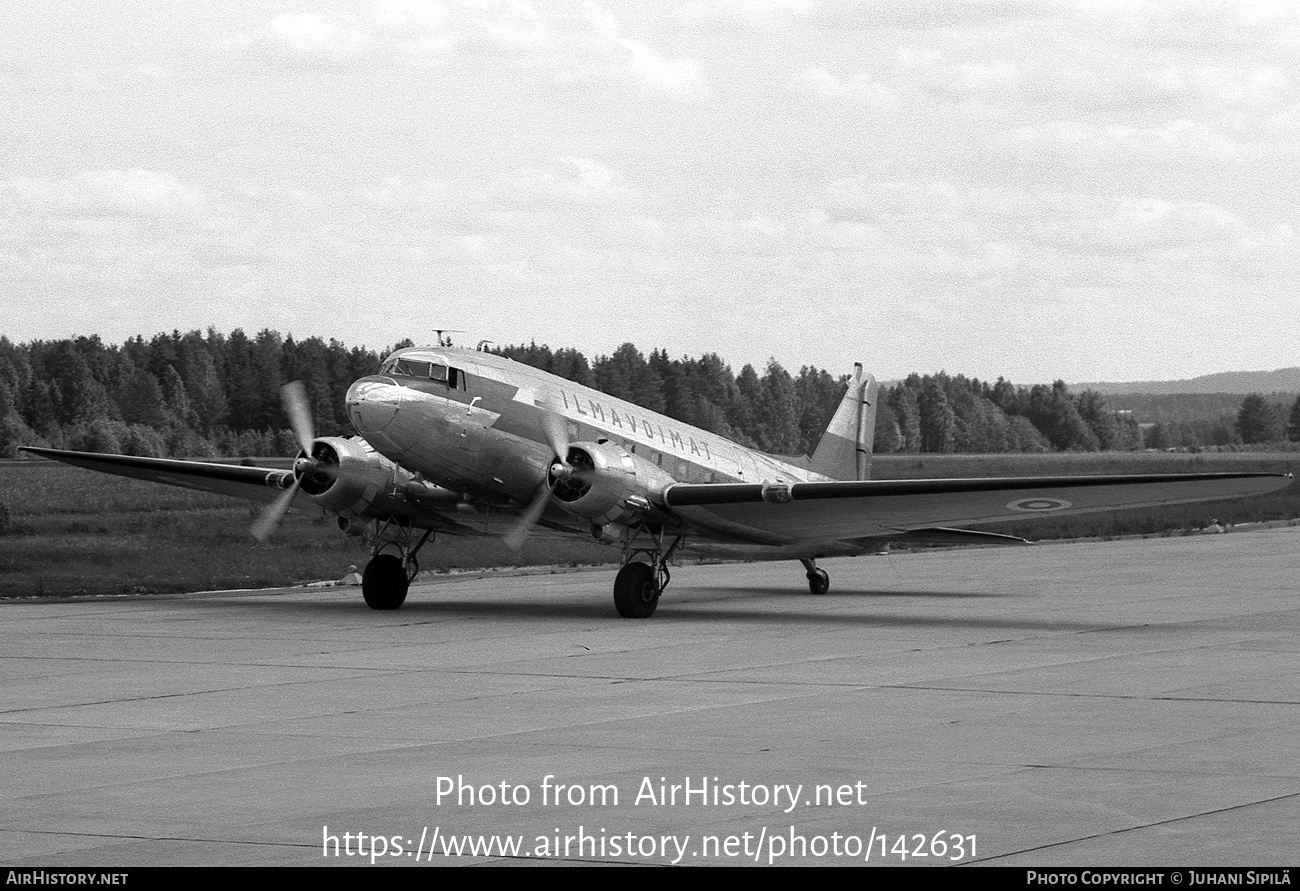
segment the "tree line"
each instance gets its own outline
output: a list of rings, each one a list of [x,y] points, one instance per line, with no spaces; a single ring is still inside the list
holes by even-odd
[[[21,444],[153,456],[215,456],[288,455],[297,450],[279,405],[279,385],[290,380],[304,380],[320,435],[350,433],[343,407],[345,389],[357,378],[374,372],[388,351],[413,344],[405,340],[381,352],[314,337],[301,340],[266,329],[251,337],[239,329],[227,335],[211,330],[133,338],[120,345],[106,345],[97,336],[16,344],[0,336],[0,457],[13,457]],[[874,444],[877,452],[1023,452],[1129,450],[1140,448],[1300,440],[1300,398],[1287,415],[1285,406],[1262,397],[1246,397],[1224,443],[1222,429],[1198,429],[1205,419],[1165,420],[1142,428],[1131,411],[1117,411],[1093,390],[1074,393],[1062,382],[1026,387],[942,373],[911,376],[880,391]],[[809,454],[842,398],[845,378],[806,364],[794,375],[772,359],[761,372],[748,363],[737,373],[716,353],[676,360],[660,349],[645,355],[632,343],[591,360],[575,349],[533,344],[498,347],[495,352],[772,454]]]

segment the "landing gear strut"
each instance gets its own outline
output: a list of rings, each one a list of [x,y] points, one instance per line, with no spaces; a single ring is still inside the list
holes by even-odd
[[[828,593],[830,584],[827,572],[816,567],[814,558],[801,558],[801,562],[807,571],[810,593],[819,596]]]
[[[433,530],[425,530],[423,536],[411,547],[414,531],[411,527],[389,519],[380,526],[375,535],[371,558],[366,565],[362,580],[363,597],[368,606],[377,610],[395,610],[404,603],[409,585],[420,572],[416,554],[433,534]]]
[[[660,596],[672,577],[667,564],[684,539],[679,534],[665,550],[663,541],[664,535],[662,528],[651,530],[643,526],[631,532],[624,544],[623,555],[624,564],[616,577],[614,588],[614,599],[617,613],[623,618],[648,618],[655,612]],[[633,547],[633,541],[644,530],[652,539],[649,547]],[[643,562],[635,558],[644,555],[650,562]]]

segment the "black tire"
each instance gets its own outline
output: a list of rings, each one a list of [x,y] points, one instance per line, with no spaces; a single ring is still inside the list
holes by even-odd
[[[815,569],[807,574],[809,585],[810,593],[819,596],[824,595],[828,593],[830,585],[828,573],[822,569]]]
[[[655,611],[660,595],[660,591],[656,583],[654,568],[650,565],[642,562],[632,562],[625,565],[619,572],[615,580],[614,591],[615,606],[620,616],[626,618],[649,618]]]
[[[409,584],[406,572],[399,557],[391,554],[382,554],[372,558],[367,564],[363,575],[362,586],[364,600],[369,607],[378,610],[390,610],[399,608],[405,601]]]

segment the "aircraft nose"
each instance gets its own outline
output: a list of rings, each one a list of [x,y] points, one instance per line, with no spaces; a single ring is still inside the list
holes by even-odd
[[[346,401],[346,411],[355,429],[361,434],[376,433],[384,429],[395,417],[403,397],[403,388],[386,379],[364,378],[353,383],[347,392]]]

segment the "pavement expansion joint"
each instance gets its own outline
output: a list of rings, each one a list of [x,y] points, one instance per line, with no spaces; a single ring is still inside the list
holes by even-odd
[[[1300,797],[1300,791],[1217,808],[1212,808],[1197,812],[1092,834],[1003,853],[988,857],[982,857],[970,862],[990,863],[1003,858],[1035,853],[1102,838],[1113,837],[1140,830],[1170,825],[1203,817],[1226,813]]]

